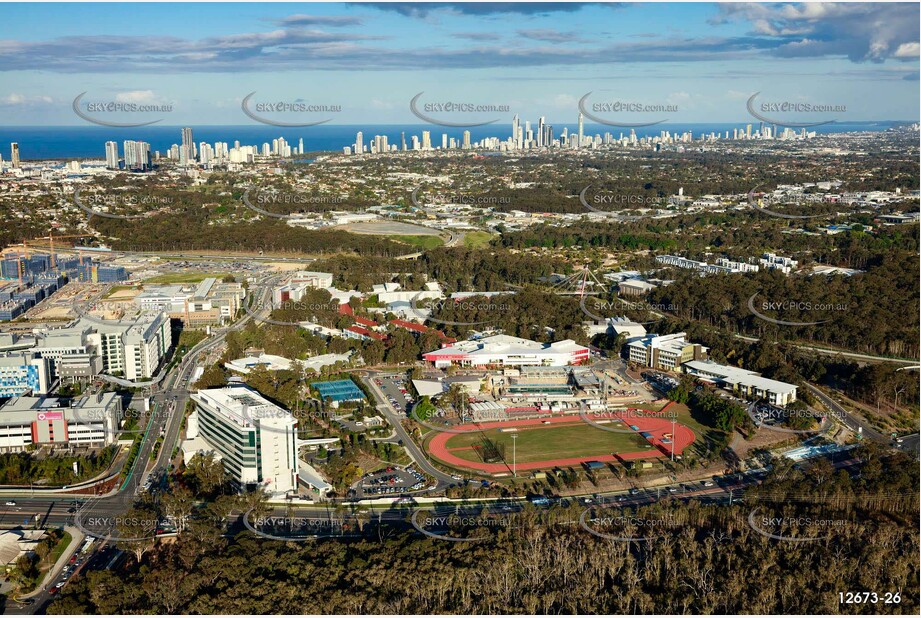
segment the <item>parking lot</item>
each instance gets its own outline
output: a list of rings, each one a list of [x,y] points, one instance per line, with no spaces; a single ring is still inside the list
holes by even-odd
[[[391,404],[397,410],[407,414],[409,407],[413,400],[408,388],[404,375],[394,375],[382,376],[375,377],[375,384],[380,388]]]
[[[646,371],[641,374],[643,379],[645,380],[653,387],[662,394],[666,394],[675,387],[678,386],[679,382],[676,378],[660,372],[650,371]]]
[[[413,469],[402,469],[390,467],[385,470],[365,475],[353,488],[357,498],[397,495],[411,491],[419,490],[424,488],[425,480],[423,476]]]

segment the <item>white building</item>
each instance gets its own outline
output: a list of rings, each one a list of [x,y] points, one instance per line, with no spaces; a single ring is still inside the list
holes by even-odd
[[[172,344],[172,335],[169,318],[166,313],[144,313],[133,320],[123,321],[112,321],[83,317],[69,327],[40,332],[41,339],[35,350],[41,356],[55,360],[57,372],[68,377],[91,377],[97,373],[120,374],[128,380],[139,380],[152,377]]]
[[[659,286],[640,279],[629,279],[618,282],[618,289],[622,295],[629,296],[641,296],[646,294],[657,288]]]
[[[255,368],[260,366],[269,371],[277,371],[297,369],[299,367],[319,373],[323,368],[340,363],[348,363],[351,354],[327,354],[314,356],[303,360],[292,360],[280,356],[265,354],[255,355],[229,361],[224,365],[228,369],[243,374],[247,374]]]
[[[759,272],[759,266],[745,262],[733,261],[726,258],[717,258],[717,265],[727,269],[731,272]]]
[[[751,371],[731,366],[723,365],[709,361],[691,361],[684,364],[684,371],[702,380],[711,382],[727,387],[744,397],[750,399],[765,400],[776,406],[784,406],[796,400],[796,385],[786,383],[761,377],[758,373]]]
[[[169,317],[164,313],[143,315],[131,322],[115,322],[105,323],[101,321],[94,323],[94,333],[89,336],[89,340],[101,351],[103,371],[109,374],[121,373],[127,380],[139,380],[153,377],[160,363],[173,343]]]
[[[270,402],[253,389],[241,384],[222,388],[202,390],[190,396],[196,404],[200,437],[219,455],[226,471],[239,487],[257,486],[272,494],[285,494],[297,490],[297,421],[290,412]]]
[[[630,341],[627,345],[629,360],[637,364],[667,371],[676,371],[683,363],[693,360],[706,358],[708,347],[686,341],[686,333],[681,332],[676,334],[664,335],[650,334],[641,338]]]
[[[469,367],[493,365],[504,366],[524,366],[528,365],[551,366],[561,366],[579,364],[589,359],[589,349],[568,339],[552,343],[543,343],[502,334],[483,338],[475,341],[464,341],[449,345],[423,355],[424,360],[440,368],[455,365]]]
[[[0,409],[0,451],[15,452],[20,451],[31,445],[50,445],[101,446],[115,443],[122,414],[121,399],[116,393],[108,392],[85,397],[74,401],[68,406],[56,398],[23,396],[9,401]]]
[[[274,288],[273,293],[273,300],[276,305],[289,301],[300,301],[307,289],[323,289],[332,287],[333,283],[333,277],[332,273],[305,271],[297,271],[291,275],[283,285]]]
[[[724,274],[744,272],[756,272],[760,269],[757,265],[740,262],[731,261],[726,258],[719,258],[716,264],[712,264],[705,262],[692,260],[687,258],[671,255],[660,255],[655,258],[658,263],[679,268],[695,270],[704,274]]]
[[[134,298],[133,302],[144,312],[167,312],[170,317],[178,319],[189,325],[208,324],[221,324],[233,318],[241,308],[246,292],[241,283],[219,281],[215,278],[207,278],[195,285],[159,285],[145,286],[144,290]]]
[[[604,334],[618,336],[622,334],[625,336],[627,342],[644,337],[647,333],[644,325],[633,321],[625,316],[609,318],[599,323],[589,323],[586,327],[586,331],[589,336]]]
[[[781,256],[771,253],[764,253],[759,260],[760,265],[769,270],[779,270],[785,274],[789,274],[798,267],[798,262],[790,258]]]
[[[399,303],[409,303],[413,301],[420,302],[420,308],[422,308],[422,300],[440,299],[444,297],[443,291],[440,285],[436,282],[429,282],[424,285],[424,290],[403,290],[400,285],[395,283],[379,284],[372,286],[372,293],[378,296],[378,301],[389,306]]]
[[[102,361],[100,353],[90,341],[90,335],[94,332],[87,326],[52,330],[39,333],[33,352],[52,363],[52,369],[56,377],[63,383],[67,382],[84,381],[91,379],[102,371]]]

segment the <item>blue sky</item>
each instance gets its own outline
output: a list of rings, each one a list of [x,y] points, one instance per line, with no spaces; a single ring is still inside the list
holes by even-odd
[[[839,120],[919,119],[919,5],[915,3],[844,4],[564,3],[415,3],[236,3],[218,4],[117,3],[69,4],[0,4],[0,125],[83,125],[71,108],[74,97],[86,91],[85,101],[110,101],[173,106],[168,115],[137,113],[130,119],[162,117],[164,124],[249,124],[239,105],[247,93],[256,92],[254,100],[341,106],[341,112],[298,116],[265,114],[275,119],[330,119],[336,124],[419,123],[408,108],[411,97],[424,90],[423,103],[452,102],[509,106],[509,113],[448,115],[456,121],[545,117],[551,122],[573,123],[581,96],[593,92],[590,102],[613,101],[672,106],[669,122],[749,122],[745,101],[760,90],[759,102],[800,102],[844,106],[847,111],[831,114]]]

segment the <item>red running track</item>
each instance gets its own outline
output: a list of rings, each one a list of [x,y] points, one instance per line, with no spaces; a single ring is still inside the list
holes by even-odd
[[[574,466],[590,461],[610,462],[658,457],[671,455],[673,445],[661,443],[665,435],[673,431],[671,420],[663,414],[672,403],[668,403],[661,411],[654,413],[643,410],[629,409],[625,411],[592,413],[592,419],[596,422],[608,419],[618,419],[628,426],[638,427],[637,432],[647,432],[652,434],[651,444],[659,451],[655,454],[647,451],[567,458],[517,464],[517,470],[528,470]],[[488,473],[511,472],[510,467],[504,463],[488,463],[471,461],[455,456],[446,445],[449,439],[457,434],[441,432],[429,442],[428,449],[431,454],[443,462],[456,467],[472,469]],[[543,419],[531,419],[515,421],[499,421],[460,425],[454,428],[462,430],[504,428],[540,427],[549,424],[572,424],[574,420],[579,421],[579,416],[563,416]],[[694,441],[695,435],[691,428],[676,422],[673,437],[675,454],[679,454]]]

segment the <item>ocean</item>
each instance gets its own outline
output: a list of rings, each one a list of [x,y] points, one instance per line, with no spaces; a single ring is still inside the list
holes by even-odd
[[[96,126],[24,126],[20,127],[0,126],[0,153],[7,162],[10,158],[10,142],[19,143],[21,160],[70,159],[105,159],[105,141],[117,141],[121,153],[123,140],[138,140],[150,143],[152,154],[159,150],[163,157],[172,144],[181,143],[180,126],[152,126],[131,128],[116,128]],[[362,131],[366,146],[376,135],[386,135],[390,144],[401,144],[401,131],[410,145],[413,134],[421,138],[423,130],[431,131],[432,146],[440,147],[443,132],[461,142],[464,129],[444,127],[437,125],[323,125],[301,128],[283,128],[265,125],[192,126],[194,142],[227,142],[232,148],[236,140],[242,145],[260,145],[282,136],[294,149],[299,141],[303,137],[305,152],[333,151],[338,152],[354,143],[357,131]],[[670,123],[635,129],[638,137],[653,136],[667,130],[674,134],[691,130],[695,138],[704,133],[731,131],[735,128],[744,128],[748,122],[734,123]],[[899,120],[855,123],[838,123],[811,128],[819,133],[834,133],[864,131],[881,131],[905,123]],[[495,124],[469,128],[473,142],[486,137],[508,138],[511,133],[510,124]],[[584,131],[587,135],[610,133],[616,138],[630,133],[630,129],[586,123]],[[578,128],[573,125],[554,125],[554,135],[558,138],[564,126],[571,133]],[[753,131],[758,128],[759,122],[752,122]]]

